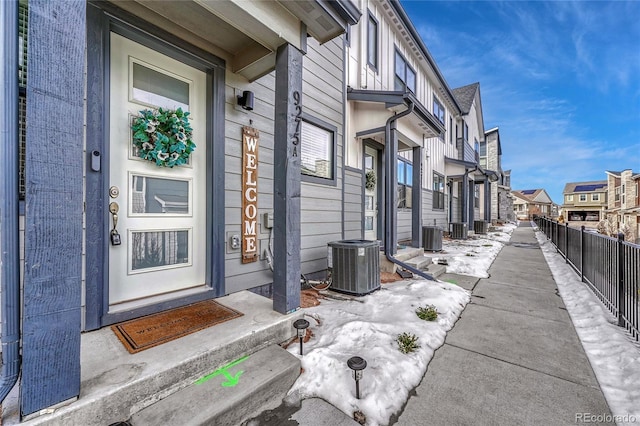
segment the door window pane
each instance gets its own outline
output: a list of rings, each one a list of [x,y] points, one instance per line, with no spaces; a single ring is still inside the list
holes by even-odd
[[[366,210],[374,210],[374,197],[372,196],[367,196],[365,197],[366,201]]]
[[[135,100],[158,107],[176,109],[179,107],[186,111],[189,109],[189,83],[160,72],[135,62],[132,63],[132,96]]]
[[[186,180],[168,179],[135,175],[131,175],[131,214],[190,214],[190,181]]]
[[[131,232],[131,270],[136,271],[144,269],[185,265],[189,264],[189,231],[185,230],[172,230],[168,231]]]
[[[366,217],[365,218],[365,231],[368,231],[373,230],[373,218],[372,216],[368,216]]]

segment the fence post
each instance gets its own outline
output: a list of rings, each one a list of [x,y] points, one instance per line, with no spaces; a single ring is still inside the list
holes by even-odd
[[[618,312],[618,326],[625,327],[624,314],[625,314],[624,309],[624,248],[623,244],[624,240],[624,234],[619,232],[617,241],[618,255]]]
[[[569,263],[568,255],[569,249],[568,243],[569,239],[569,234],[568,230],[569,226],[568,227],[568,222],[565,222],[565,239],[564,237],[565,243],[564,247],[565,253],[565,263]]]
[[[558,244],[558,236],[559,232],[558,231],[558,224],[556,221],[552,221],[555,232],[554,233],[554,237],[552,240],[554,243],[555,244],[557,253],[561,253],[560,252]]]
[[[584,269],[585,257],[584,240],[585,226],[583,225],[581,226],[580,241],[580,274],[581,282],[584,282]]]

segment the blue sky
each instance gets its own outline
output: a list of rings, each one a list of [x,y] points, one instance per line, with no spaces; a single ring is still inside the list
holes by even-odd
[[[544,188],[556,203],[562,203],[562,191],[566,183],[606,179],[605,171],[630,169],[640,173],[640,1],[556,1],[552,2],[532,1],[493,2],[489,1],[434,1],[402,0],[402,4],[451,88],[480,81],[485,130],[499,126],[503,153],[502,164],[504,170],[512,169],[512,189]]]

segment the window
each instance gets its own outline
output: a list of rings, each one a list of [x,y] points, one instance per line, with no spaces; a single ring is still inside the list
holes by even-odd
[[[444,177],[434,172],[433,177],[433,209],[437,209],[442,210],[444,209]]]
[[[445,110],[443,106],[438,99],[434,95],[433,100],[433,115],[437,118],[440,123],[444,125],[445,119]]]
[[[480,144],[477,139],[474,139],[474,149],[477,155],[478,154],[479,156],[480,150]]]
[[[453,121],[452,117],[450,117],[449,124],[449,143],[452,144],[453,144]]]
[[[373,15],[369,14],[368,23],[367,54],[367,58],[368,64],[377,70],[378,64],[378,23]]]
[[[479,208],[480,206],[480,185],[476,184],[474,184],[474,207]]]
[[[486,157],[487,155],[487,151],[486,147],[487,147],[486,141],[482,140],[484,141],[480,141],[479,148],[479,155],[482,157]]]
[[[335,137],[336,129],[327,123],[304,114],[301,124],[301,139],[300,148],[301,172],[306,181],[321,183],[335,183]]]
[[[585,194],[580,194],[579,197],[579,201],[581,202],[585,202],[587,199],[587,195]]]
[[[567,195],[566,197],[566,201],[569,202],[573,202],[573,195]]]
[[[19,135],[18,133],[19,149],[19,198],[24,199],[26,194],[25,179],[26,140],[26,94],[27,72],[27,41],[28,19],[28,12],[27,3],[19,2],[19,16],[18,25],[19,29],[18,76],[18,90],[19,96],[18,121]]]
[[[465,122],[463,131],[464,129],[463,137],[465,142],[469,141],[468,140],[468,126]]]
[[[405,58],[396,49],[395,56],[395,91],[405,91],[407,89],[415,93],[416,89],[416,73],[407,63]]]
[[[615,190],[615,195],[614,199],[616,202],[620,201],[620,187],[616,187]]]
[[[412,206],[411,197],[412,199],[412,187],[413,171],[412,164],[406,160],[398,157],[397,164],[398,168],[397,173],[398,208],[405,208],[410,209]]]
[[[593,193],[591,199],[592,197],[592,201],[600,201],[600,197],[598,196],[601,194]]]

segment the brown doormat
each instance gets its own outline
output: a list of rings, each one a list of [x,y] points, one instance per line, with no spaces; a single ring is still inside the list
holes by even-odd
[[[212,300],[207,300],[190,305],[127,321],[111,326],[113,331],[129,352],[133,354],[195,332],[214,325],[242,316],[240,312],[224,306]]]

